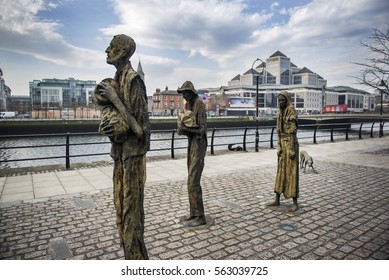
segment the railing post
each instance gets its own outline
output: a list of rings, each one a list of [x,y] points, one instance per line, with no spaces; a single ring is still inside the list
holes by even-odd
[[[385,136],[384,135],[383,131],[384,133],[384,129],[385,121],[383,121],[382,125],[382,129],[381,133],[382,131],[381,137]]]
[[[346,141],[350,140],[349,139],[349,125],[347,125],[346,130]]]
[[[316,138],[317,128],[318,130],[318,126],[317,123],[314,131],[313,140],[314,145],[315,144],[317,144]]]
[[[371,133],[370,134],[371,138],[374,138],[373,132],[374,124],[375,124],[374,121],[371,127]]]
[[[246,143],[247,137],[247,132],[248,128],[247,125],[244,131],[243,144],[243,151],[247,151]]]
[[[333,135],[334,128],[334,124],[332,124],[331,131],[331,142],[334,142]]]
[[[177,130],[173,129],[172,133],[171,146],[171,158],[173,159],[175,158],[174,149],[174,143],[175,131]]]
[[[217,128],[213,128],[211,139],[211,154],[214,155],[214,137],[216,129]]]
[[[272,148],[274,148],[273,137],[275,126],[273,125],[272,127],[270,139],[270,148],[274,149]]]
[[[66,168],[67,170],[70,169],[70,147],[69,149],[70,143],[70,136],[69,131],[66,135]]]
[[[359,139],[362,139],[362,129],[363,123],[361,123],[359,130]]]
[[[255,152],[258,152],[259,150],[259,133],[258,126],[257,124],[255,135]]]

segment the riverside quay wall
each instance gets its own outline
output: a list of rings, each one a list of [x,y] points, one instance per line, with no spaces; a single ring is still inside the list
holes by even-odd
[[[0,135],[14,135],[37,134],[64,133],[74,133],[97,132],[100,119],[58,119],[48,120],[26,119],[0,119]],[[299,116],[299,125],[314,124],[343,123],[380,122],[380,116],[377,114],[347,114],[343,115],[331,115]],[[254,117],[211,117],[207,119],[207,124],[208,128],[248,127],[252,127],[257,125],[262,126],[272,126],[276,124],[276,116],[270,117],[260,117],[257,123]],[[151,130],[169,130],[177,128],[177,119],[173,118],[150,118]],[[389,114],[385,114],[382,118],[384,122],[389,122]]]
[[[66,120],[34,120],[0,120],[0,135],[13,135],[36,134],[63,133],[68,133],[66,132],[74,133],[97,132],[100,121],[99,119],[90,120],[64,119]],[[242,117],[243,118],[208,118],[207,123],[209,128],[215,128],[256,126],[255,119]],[[152,130],[169,130],[177,128],[177,118],[151,118],[150,121]],[[263,126],[268,126],[275,125],[275,118],[265,118],[258,121],[258,125]]]

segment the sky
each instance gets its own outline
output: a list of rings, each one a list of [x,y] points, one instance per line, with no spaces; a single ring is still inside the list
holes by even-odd
[[[358,84],[355,78],[361,70],[352,62],[364,62],[369,56],[369,50],[360,44],[369,40],[374,28],[386,31],[389,15],[389,1],[385,0],[186,0],[62,0],[55,1],[36,0],[0,0],[0,64],[5,82],[12,90],[12,95],[29,95],[29,81],[49,78],[91,80],[98,82],[115,74],[114,66],[106,64],[106,49],[115,34],[127,34],[135,40],[137,48],[131,59],[135,71],[140,60],[145,76],[147,94],[152,95],[156,89],[176,89],[189,79],[197,89],[204,88],[226,86],[232,78],[249,70],[256,58],[264,60],[277,51],[281,52],[300,68],[306,67],[326,79],[328,87],[340,85],[369,90]]]

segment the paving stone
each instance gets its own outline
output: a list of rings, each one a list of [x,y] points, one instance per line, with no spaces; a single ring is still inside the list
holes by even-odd
[[[62,238],[54,238],[56,239],[51,239],[49,242],[49,251],[53,258],[53,259],[58,260],[62,260],[67,259],[72,257],[73,255],[70,249],[67,244],[66,240]]]
[[[302,192],[299,205],[305,210],[297,214],[286,213],[283,209],[291,206],[291,200],[281,200],[282,206],[280,210],[266,207],[265,203],[274,199],[272,190],[274,182],[275,168],[251,169],[241,172],[232,172],[227,175],[202,176],[204,204],[207,214],[215,220],[214,224],[200,229],[188,229],[179,224],[179,218],[188,214],[187,191],[183,180],[166,183],[156,183],[145,189],[145,242],[151,259],[234,259],[389,259],[388,215],[389,195],[381,193],[384,186],[378,183],[389,180],[387,169],[317,161],[322,172],[310,176],[302,176],[300,181]],[[66,243],[63,257],[70,259],[124,259],[124,254],[119,244],[115,221],[115,213],[111,191],[100,190],[93,192],[76,194],[38,201],[33,200],[12,204],[0,203],[0,259],[53,259],[59,257],[52,252],[50,240],[61,240]],[[283,224],[293,225],[295,231],[286,231],[279,227]],[[354,191],[352,198],[348,192],[350,186]],[[261,194],[264,199],[258,199],[256,194]]]

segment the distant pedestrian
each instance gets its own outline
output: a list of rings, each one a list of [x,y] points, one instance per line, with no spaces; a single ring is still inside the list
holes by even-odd
[[[183,97],[187,102],[185,106],[185,112],[181,112],[186,116],[179,116],[178,127],[178,133],[181,135],[186,135],[188,138],[187,165],[188,171],[188,177],[187,181],[190,211],[190,215],[185,220],[188,226],[193,227],[206,224],[206,220],[204,212],[202,189],[200,182],[202,173],[204,166],[204,159],[207,147],[207,138],[206,115],[205,105],[197,93],[193,85],[190,81],[186,81],[178,90],[179,93],[183,94]]]
[[[274,190],[276,194],[275,201],[267,206],[280,206],[280,197],[282,193],[286,199],[293,198],[293,206],[288,210],[293,212],[298,209],[298,204],[297,200],[299,195],[299,145],[297,137],[298,120],[298,116],[291,100],[290,93],[286,91],[282,91],[278,96],[279,109],[277,115],[277,133],[278,137],[277,152],[278,160],[276,180]]]

